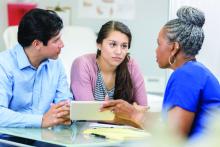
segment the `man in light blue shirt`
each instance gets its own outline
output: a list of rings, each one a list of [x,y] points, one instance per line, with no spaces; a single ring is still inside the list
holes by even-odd
[[[63,27],[63,23],[59,16],[55,12],[41,9],[33,9],[24,15],[18,27],[18,40],[19,44],[12,49],[0,53],[0,117],[1,115],[0,123],[0,127],[51,127],[57,125],[66,125],[70,124],[69,113],[69,100],[72,99],[72,95],[69,89],[64,68],[60,60],[57,59],[62,47],[64,46],[62,41],[60,32]]]

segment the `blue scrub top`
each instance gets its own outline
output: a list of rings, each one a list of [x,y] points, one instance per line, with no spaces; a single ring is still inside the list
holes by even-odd
[[[220,110],[220,86],[218,81],[214,75],[202,64],[196,61],[189,61],[174,71],[171,76],[167,84],[167,85],[164,97],[163,106],[163,112],[165,119],[169,110],[176,106],[180,107],[188,111],[195,113],[194,121],[190,132],[189,137],[200,134],[203,132],[208,125],[207,121],[210,116],[214,113],[213,110]]]

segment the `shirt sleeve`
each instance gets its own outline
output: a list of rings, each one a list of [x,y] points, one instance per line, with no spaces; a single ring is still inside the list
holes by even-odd
[[[58,83],[55,96],[54,102],[57,103],[61,101],[69,99],[70,100],[74,99],[73,98],[73,96],[70,90],[70,88],[67,81],[67,78],[64,67],[61,61],[62,60],[58,60],[59,62],[58,69],[56,69],[60,71]]]
[[[164,100],[164,104],[166,111],[168,111],[174,107],[176,106],[181,107],[181,108],[191,112],[196,112],[198,107],[199,99],[200,88],[196,76],[191,75],[181,70],[182,71],[176,71],[171,77],[168,83],[166,91]]]
[[[133,84],[133,96],[136,102],[140,105],[146,106],[148,105],[147,100],[147,94],[145,86],[145,84],[144,80],[143,75],[142,75],[137,63],[132,59],[131,64],[131,76]]]
[[[89,68],[87,64],[88,61],[81,57],[76,59],[75,60],[72,65],[71,72],[71,89],[73,93],[75,100],[86,101],[90,100],[94,100],[94,98],[92,88],[92,83],[90,79],[90,73]]]
[[[0,122],[0,126],[3,127],[41,127],[42,117],[42,115],[25,114],[11,110],[9,107],[10,102],[12,97],[13,79],[9,74],[11,73],[7,71],[0,65],[0,106],[0,115],[1,117]],[[8,74],[8,75],[6,74],[7,72]]]

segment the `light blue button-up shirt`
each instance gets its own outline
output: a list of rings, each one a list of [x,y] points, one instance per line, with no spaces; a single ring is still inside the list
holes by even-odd
[[[72,95],[68,85],[64,68],[60,60],[53,60],[49,59],[42,62],[38,68],[33,67],[30,63],[23,49],[20,45],[16,45],[14,48],[0,53],[0,118],[0,127],[41,127],[42,118],[44,113],[48,111],[51,103],[56,103],[63,100],[68,99],[72,99]]]

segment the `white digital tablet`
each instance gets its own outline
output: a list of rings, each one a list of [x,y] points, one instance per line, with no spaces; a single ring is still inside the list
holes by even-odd
[[[103,101],[71,101],[70,110],[70,119],[73,120],[90,120],[95,121],[95,120],[99,121],[104,120],[113,120],[115,115],[109,110],[105,110],[107,111],[100,112],[100,109],[102,105]]]

